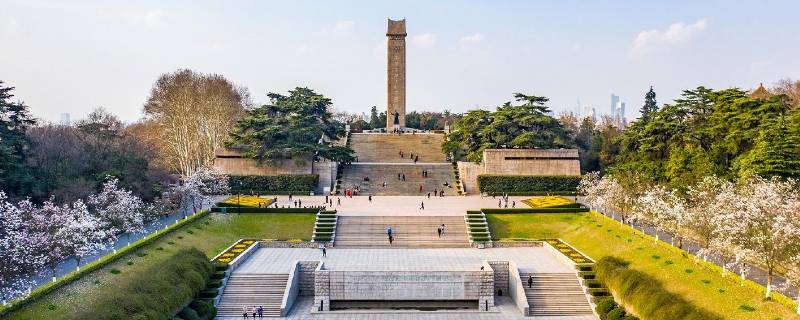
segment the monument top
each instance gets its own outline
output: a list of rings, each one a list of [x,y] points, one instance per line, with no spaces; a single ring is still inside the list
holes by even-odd
[[[388,19],[388,27],[386,35],[388,36],[392,35],[401,36],[406,36],[407,34],[406,32],[405,19],[399,20],[394,20]]]

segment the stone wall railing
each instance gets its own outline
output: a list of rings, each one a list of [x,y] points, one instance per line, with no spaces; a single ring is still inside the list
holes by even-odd
[[[509,294],[511,298],[515,303],[517,307],[523,315],[527,315],[530,307],[528,303],[526,294],[525,293],[524,285],[520,277],[519,270],[517,266],[513,261],[509,261],[508,264],[509,290]]]

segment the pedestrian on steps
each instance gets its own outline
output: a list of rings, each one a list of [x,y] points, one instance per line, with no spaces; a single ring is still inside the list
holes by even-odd
[[[263,306],[259,306],[258,309],[257,308],[259,318],[263,318]]]
[[[419,192],[421,193],[423,191],[423,187],[421,183],[419,186]]]
[[[431,194],[429,191],[427,194],[427,198],[430,199]]]
[[[531,275],[530,274],[527,281],[529,288],[532,288],[533,280]]]
[[[402,175],[402,181],[406,181],[406,178],[404,172]]]
[[[251,306],[253,307],[250,307],[250,311],[251,311],[253,319],[255,319],[257,314],[257,308],[255,306]]]
[[[437,227],[437,230],[438,238],[441,239],[442,233],[442,229],[441,227]]]
[[[397,179],[400,180],[401,180],[401,175],[399,172],[397,175]]]
[[[243,306],[242,311],[244,320],[245,319],[249,318],[248,317],[248,308],[247,306]]]
[[[444,235],[445,231],[445,224],[441,224],[441,227],[440,225],[442,235]]]

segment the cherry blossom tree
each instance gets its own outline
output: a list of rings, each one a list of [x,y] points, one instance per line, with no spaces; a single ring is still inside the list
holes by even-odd
[[[27,294],[31,286],[35,283],[31,277],[40,271],[39,261],[30,258],[36,253],[33,249],[33,239],[26,228],[22,210],[16,205],[7,201],[7,197],[4,192],[0,191],[0,263],[0,300],[4,305],[13,298]]]
[[[695,186],[690,186],[687,192],[687,196],[688,230],[694,239],[698,241],[701,247],[696,254],[706,262],[709,255],[714,254],[719,246],[722,219],[726,213],[732,210],[732,204],[729,200],[734,191],[734,185],[726,180],[713,176],[708,176],[699,181]]]
[[[116,178],[110,178],[104,183],[101,191],[96,194],[90,195],[87,202],[93,213],[100,221],[105,232],[107,242],[111,247],[119,235],[123,233],[127,234],[128,244],[130,246],[130,235],[144,231],[147,207],[141,199],[133,194],[131,191],[120,188]]]
[[[192,174],[186,177],[181,185],[177,186],[173,191],[181,196],[181,208],[184,212],[190,209],[195,212],[201,209],[206,196],[213,195],[227,194],[230,190],[228,183],[228,176],[212,168],[203,167],[197,170]]]
[[[752,259],[764,268],[767,273],[767,286],[765,296],[769,298],[773,288],[773,280],[776,268],[781,265],[788,265],[796,252],[800,249],[800,212],[800,197],[798,197],[798,184],[792,180],[780,180],[776,178],[766,179],[755,176],[746,180],[739,189],[736,215],[732,222],[733,228],[738,230],[738,236],[734,238],[734,242],[752,253]]]
[[[58,206],[51,200],[46,201],[39,207],[34,205],[29,201],[20,202],[19,206],[26,218],[26,222],[29,233],[35,244],[34,251],[38,252],[37,257],[43,265],[49,268],[55,281],[56,268],[58,264],[68,257],[67,253],[67,249],[71,244],[63,236],[61,230],[65,228],[69,221],[70,205]]]
[[[81,261],[87,257],[105,248],[106,240],[110,237],[105,233],[110,232],[102,227],[103,225],[96,216],[90,214],[88,207],[83,201],[77,200],[71,206],[66,214],[68,217],[64,226],[56,236],[62,239],[67,245],[65,249],[66,254],[76,259],[77,267],[79,271]]]

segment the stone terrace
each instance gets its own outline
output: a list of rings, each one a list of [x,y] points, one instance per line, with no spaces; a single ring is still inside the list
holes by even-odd
[[[441,151],[441,145],[444,140],[444,135],[440,134],[401,134],[355,133],[350,136],[351,148],[354,150],[359,162],[372,163],[414,163],[410,156],[410,152],[419,155],[419,162],[424,163],[446,163],[444,154]],[[404,158],[400,157],[399,151],[405,152]]]

